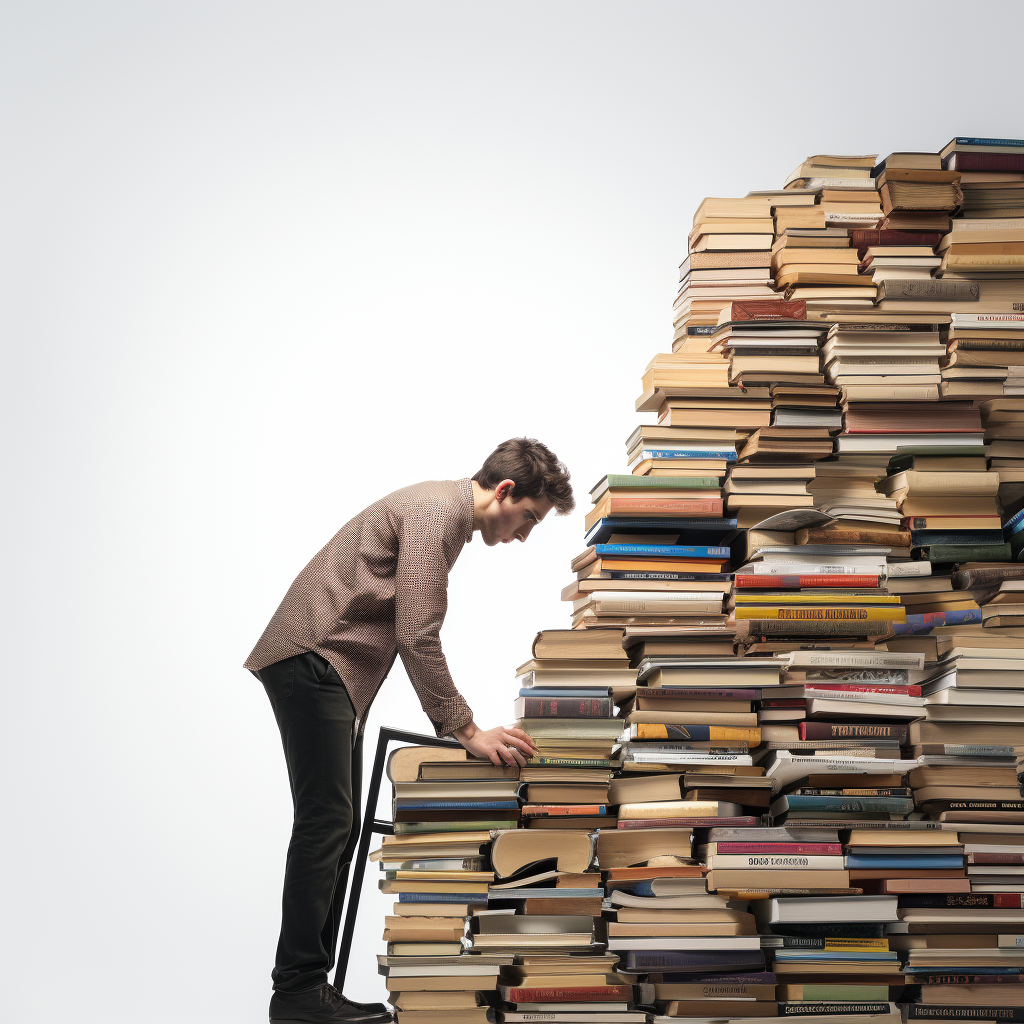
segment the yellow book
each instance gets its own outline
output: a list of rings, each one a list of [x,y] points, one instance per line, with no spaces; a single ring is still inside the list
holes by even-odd
[[[769,607],[752,605],[735,608],[736,619],[771,619],[801,621],[851,621],[882,620],[906,622],[906,609],[901,606],[890,605],[874,607]]]
[[[730,727],[720,726],[642,723],[633,723],[630,727],[632,738],[639,740],[684,740],[707,741],[731,740],[748,742],[751,746],[761,743],[761,731],[759,727]]]

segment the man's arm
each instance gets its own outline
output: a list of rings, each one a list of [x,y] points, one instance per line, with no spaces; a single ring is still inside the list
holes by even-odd
[[[487,758],[494,763],[521,764],[536,751],[527,734],[516,728],[482,730],[475,724],[471,710],[452,680],[438,635],[447,610],[448,561],[446,547],[465,542],[458,534],[458,527],[442,510],[427,508],[418,516],[408,516],[403,521],[397,558],[395,585],[395,614],[397,645],[405,668],[424,710],[439,736],[452,734],[474,755]]]

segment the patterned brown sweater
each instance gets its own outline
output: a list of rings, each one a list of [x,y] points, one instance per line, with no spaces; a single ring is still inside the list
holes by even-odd
[[[399,653],[423,709],[440,737],[471,722],[472,712],[452,681],[438,635],[447,609],[447,576],[464,545],[472,540],[474,509],[471,481],[467,478],[454,481],[429,481],[407,487],[381,498],[343,526],[296,578],[243,667],[254,671],[305,651],[313,651],[328,661],[341,676],[361,722]]]

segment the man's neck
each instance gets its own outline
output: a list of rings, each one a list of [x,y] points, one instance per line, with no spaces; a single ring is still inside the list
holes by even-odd
[[[482,518],[482,512],[486,505],[488,492],[479,485],[475,480],[471,480],[471,484],[473,497],[473,519],[472,530],[476,531],[481,528]]]

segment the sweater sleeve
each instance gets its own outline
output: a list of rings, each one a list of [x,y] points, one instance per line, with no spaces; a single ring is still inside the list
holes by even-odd
[[[452,552],[457,552],[464,542],[458,517],[446,508],[434,506],[417,508],[404,515],[400,530],[395,579],[395,615],[397,648],[416,694],[437,735],[444,736],[472,721],[473,713],[454,685],[438,635],[447,610],[447,584]]]

